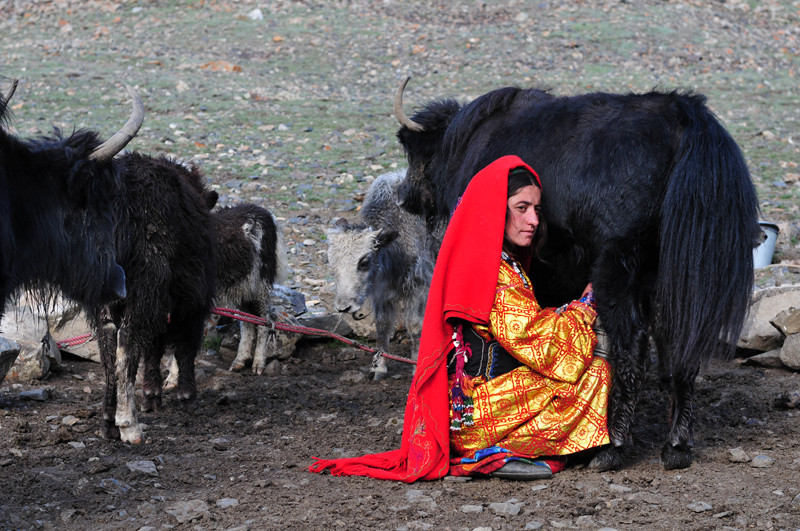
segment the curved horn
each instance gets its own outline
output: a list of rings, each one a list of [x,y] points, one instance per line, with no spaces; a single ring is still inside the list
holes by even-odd
[[[8,91],[4,97],[5,99],[5,103],[8,104],[8,103],[13,96],[17,88],[19,80],[17,79],[13,79],[10,87]]]
[[[102,162],[109,161],[127,145],[136,134],[143,123],[144,115],[144,107],[141,98],[136,90],[130,86],[126,85],[125,87],[132,100],[132,112],[130,117],[124,126],[109,139],[95,149],[89,156],[90,159]]]
[[[402,104],[403,93],[406,86],[411,78],[408,75],[395,94],[394,103],[394,114],[400,125],[406,127],[412,131],[417,132],[423,132],[425,127],[411,120],[403,111]]]

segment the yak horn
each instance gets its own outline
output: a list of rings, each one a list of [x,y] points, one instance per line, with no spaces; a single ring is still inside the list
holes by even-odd
[[[403,93],[406,86],[410,80],[410,76],[407,76],[395,94],[394,103],[394,114],[400,125],[406,127],[412,131],[417,132],[423,132],[425,127],[413,121],[407,116],[403,110],[402,103]]]
[[[13,96],[17,88],[19,80],[17,79],[13,79],[11,83],[11,85],[8,91],[4,97],[5,99],[5,103],[8,104],[8,103]]]
[[[94,150],[89,156],[90,159],[100,162],[105,162],[110,160],[124,148],[136,134],[143,123],[144,115],[144,107],[140,95],[133,87],[126,85],[125,87],[132,100],[132,112],[130,117],[124,126],[110,138]]]

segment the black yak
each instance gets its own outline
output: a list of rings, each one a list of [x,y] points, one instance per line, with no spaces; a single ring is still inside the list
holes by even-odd
[[[701,366],[715,353],[732,354],[749,304],[753,280],[752,250],[759,232],[757,195],[741,150],[698,94],[677,91],[628,94],[595,93],[559,98],[546,92],[509,87],[491,91],[464,105],[451,100],[432,101],[409,119],[402,110],[402,95],[408,78],[395,95],[395,114],[401,125],[397,135],[408,157],[408,175],[398,193],[404,207],[415,213],[427,215],[430,224],[444,224],[473,174],[503,155],[516,154],[539,173],[543,187],[543,213],[549,232],[545,264],[539,263],[531,274],[541,303],[556,306],[578,295],[589,280],[593,281],[600,317],[608,334],[615,375],[609,407],[609,429],[613,444],[597,455],[592,465],[601,470],[623,466],[624,448],[632,444],[631,427],[636,402],[641,389],[651,334],[661,359],[662,379],[671,391],[670,430],[660,456],[665,469],[686,468],[692,461],[692,414],[695,380]]]
[[[127,88],[133,100],[133,112],[123,128],[103,143],[95,131],[79,130],[65,137],[57,128],[53,135],[23,140],[10,133],[7,126],[9,118],[8,97],[0,99],[0,223],[0,303],[2,307],[19,289],[30,289],[48,301],[59,290],[67,297],[91,308],[126,294],[125,276],[115,257],[114,233],[114,200],[121,191],[119,176],[112,158],[133,138],[143,121],[144,112],[141,100],[135,90]]]
[[[128,296],[123,300],[115,301],[99,309],[94,317],[106,379],[101,432],[106,439],[121,438],[124,442],[139,443],[144,437],[137,418],[134,395],[137,371],[140,361],[144,362],[142,410],[160,409],[163,379],[160,370],[160,362],[165,350],[173,351],[180,370],[176,394],[183,406],[191,410],[196,404],[197,393],[194,368],[194,360],[202,342],[204,325],[211,311],[215,289],[217,255],[211,209],[217,195],[205,188],[205,179],[198,169],[165,157],[154,157],[128,152],[114,161],[120,178],[121,192],[113,198],[116,230],[115,245],[117,259],[127,273]]]

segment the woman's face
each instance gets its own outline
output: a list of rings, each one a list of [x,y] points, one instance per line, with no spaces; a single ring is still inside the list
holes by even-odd
[[[508,198],[507,204],[508,208],[505,227],[505,240],[519,247],[526,247],[531,244],[537,227],[539,223],[539,217],[541,209],[541,190],[533,184],[522,188],[514,195]]]

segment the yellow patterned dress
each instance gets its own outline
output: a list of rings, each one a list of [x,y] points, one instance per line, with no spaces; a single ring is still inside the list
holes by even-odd
[[[515,268],[514,262],[503,259],[501,263],[495,300],[488,325],[472,325],[476,334],[487,341],[495,341],[521,365],[495,377],[480,375],[465,380],[464,392],[473,399],[473,425],[457,426],[450,436],[451,462],[480,460],[482,450],[500,447],[513,455],[522,457],[563,456],[609,443],[607,427],[607,406],[611,380],[611,368],[606,360],[593,355],[596,338],[592,328],[596,315],[591,307],[576,301],[561,311],[540,308],[525,274]]]

